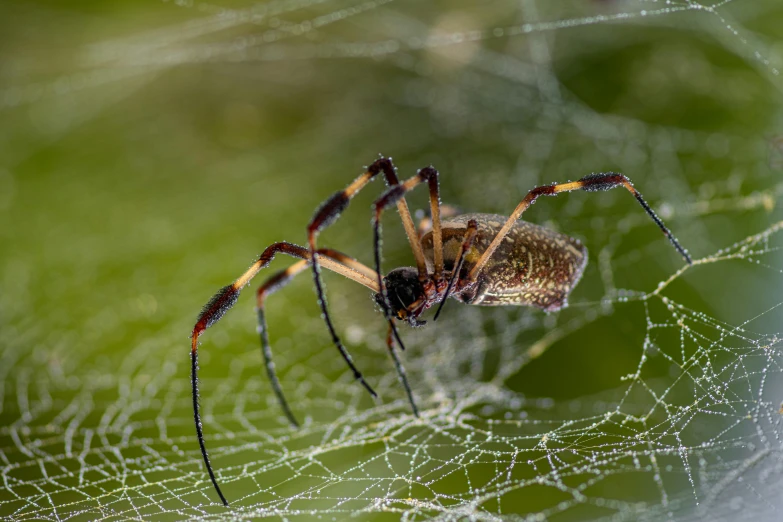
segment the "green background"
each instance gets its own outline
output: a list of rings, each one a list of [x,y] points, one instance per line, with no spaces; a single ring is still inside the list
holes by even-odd
[[[382,2],[42,2],[8,0],[0,5],[0,462],[0,516],[18,519],[171,519],[226,515],[204,473],[191,420],[188,336],[200,307],[220,287],[235,279],[270,242],[306,243],[305,227],[318,204],[358,175],[380,153],[393,156],[403,179],[429,163],[440,169],[442,200],[465,210],[508,214],[531,187],[578,178],[591,172],[615,170],[627,174],[695,259],[709,256],[777,222],[783,154],[781,112],[783,6],[775,0],[726,2],[711,11],[686,3],[604,1]],[[684,264],[630,197],[620,190],[595,194],[577,193],[539,201],[525,218],[575,236],[587,244],[592,260],[566,311],[550,315],[527,309],[473,309],[451,301],[439,321],[422,330],[401,330],[411,349],[402,355],[426,419],[415,424],[383,346],[384,324],[363,287],[326,275],[331,310],[358,364],[382,395],[377,405],[353,382],[329,340],[306,274],[269,300],[268,321],[283,387],[306,428],[298,434],[288,428],[268,388],[257,344],[251,290],[203,339],[200,358],[207,444],[236,516],[275,515],[336,517],[361,509],[360,519],[470,515],[447,507],[462,504],[507,456],[461,461],[458,447],[496,420],[580,421],[609,409],[627,389],[621,377],[636,371],[646,336],[672,355],[688,348],[676,330],[658,335],[648,322],[663,316],[623,297],[651,291]],[[780,330],[780,258],[773,241],[759,257],[697,266],[668,287],[665,295],[697,314],[736,326],[761,313],[748,337],[767,338]],[[619,505],[598,505],[550,487],[521,485],[494,494],[471,513],[523,515],[544,509],[547,517],[568,520],[644,511],[690,513],[696,502],[684,474],[664,480],[670,497],[683,499],[676,509],[664,509],[649,472],[616,474],[605,466],[607,480],[584,493],[589,499],[618,498]],[[438,456],[438,436],[456,473],[421,471],[425,478],[367,493],[363,485],[326,478],[332,490],[319,495],[300,495],[326,475],[349,477],[353,468],[377,478],[405,472],[410,453],[394,449],[384,466],[371,458],[395,442],[393,425]],[[319,242],[371,263],[370,203],[383,187],[379,180],[364,191]],[[385,216],[384,268],[413,264],[402,230],[392,211]],[[644,377],[664,389],[675,389],[677,375],[665,357],[651,358]],[[436,429],[460,399],[473,420],[449,436]],[[701,497],[742,459],[714,452],[732,464],[695,478]],[[295,474],[285,451],[317,452],[318,469]],[[502,429],[537,442],[545,431],[533,423]],[[526,365],[525,351],[550,335],[556,339],[541,357]],[[373,499],[433,499],[438,507],[378,503]],[[772,373],[763,393],[780,390],[777,362],[766,361]],[[408,198],[412,210],[427,208],[424,188]],[[713,422],[698,418],[689,445]],[[763,434],[773,440],[780,429],[771,416]],[[384,433],[359,444],[357,429]],[[650,410],[650,396],[638,399],[639,411]],[[707,378],[705,386],[720,385],[726,375]],[[487,381],[496,391],[475,399]]]

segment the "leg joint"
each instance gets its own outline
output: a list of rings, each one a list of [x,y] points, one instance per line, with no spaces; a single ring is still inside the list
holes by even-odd
[[[367,170],[373,177],[382,172],[383,172],[387,186],[391,186],[399,184],[399,180],[396,174],[396,168],[393,163],[391,158],[385,157],[381,157],[371,164],[367,169]]]
[[[417,173],[418,178],[422,181],[428,181],[437,178],[439,174],[437,170],[432,166],[428,166],[419,170]]]

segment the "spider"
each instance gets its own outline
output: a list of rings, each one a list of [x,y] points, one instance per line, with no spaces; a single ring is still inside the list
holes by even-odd
[[[415,416],[419,415],[404,369],[394,348],[395,340],[401,351],[405,348],[395,324],[395,319],[416,327],[426,324],[418,317],[437,303],[435,321],[449,296],[467,304],[488,306],[509,305],[532,306],[548,312],[557,311],[566,306],[568,296],[580,279],[587,261],[587,250],[579,240],[537,225],[519,220],[521,216],[540,196],[552,196],[576,190],[592,192],[624,187],[632,194],[689,265],[691,257],[657,216],[625,175],[612,172],[590,174],[577,181],[540,186],[529,191],[509,217],[490,214],[458,214],[453,208],[440,206],[438,171],[431,166],[418,170],[417,174],[400,183],[391,159],[381,156],[343,190],[336,192],[317,209],[307,228],[308,248],[281,241],[266,248],[254,264],[235,281],[219,290],[204,307],[191,334],[191,370],[194,419],[201,452],[212,483],[224,505],[228,504],[216,480],[205,445],[198,404],[197,351],[199,336],[222,317],[237,301],[240,291],[280,252],[300,260],[272,276],[258,288],[256,295],[258,331],[268,377],[281,408],[294,428],[298,424],[284,396],[273,363],[264,310],[267,297],[287,284],[295,276],[309,267],[313,275],[319,306],[333,342],[356,379],[374,397],[378,396],[355,365],[334,327],[327,306],[320,268],[331,270],[372,290],[388,324],[386,344]],[[316,246],[318,235],[338,218],[358,192],[382,172],[389,188],[373,203],[374,269],[341,252]],[[384,210],[396,204],[417,266],[396,268],[381,276],[381,218]],[[416,229],[404,195],[423,183],[429,187],[430,218]]]

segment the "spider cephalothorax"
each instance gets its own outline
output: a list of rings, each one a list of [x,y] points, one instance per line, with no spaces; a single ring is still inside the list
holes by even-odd
[[[520,220],[521,215],[540,197],[578,190],[591,192],[623,187],[631,193],[690,265],[689,256],[624,175],[611,172],[590,174],[577,181],[536,187],[527,194],[508,217],[490,214],[461,214],[441,208],[437,170],[430,166],[420,170],[412,177],[401,183],[390,158],[380,157],[346,188],[335,193],[319,207],[307,227],[308,248],[281,241],[270,245],[252,266],[233,283],[221,289],[204,307],[191,334],[191,376],[195,426],[203,458],[212,483],[224,504],[228,504],[219,487],[207,454],[198,405],[197,350],[199,336],[219,319],[237,300],[240,290],[280,252],[300,260],[270,278],[257,290],[256,301],[259,333],[266,371],[282,409],[293,426],[298,425],[286,401],[275,371],[264,312],[266,298],[304,270],[311,268],[322,315],[334,343],[355,378],[375,397],[375,392],[358,370],[336,331],[329,314],[320,269],[325,268],[363,285],[372,291],[388,323],[387,346],[415,416],[418,410],[404,370],[394,347],[405,349],[393,319],[403,320],[412,326],[424,325],[418,318],[428,308],[440,303],[435,320],[449,296],[468,304],[489,306],[508,305],[533,306],[552,313],[567,305],[567,297],[580,279],[587,260],[587,251],[579,241],[566,235]],[[317,247],[317,235],[337,219],[353,197],[380,173],[390,188],[373,203],[374,269],[336,250]],[[398,268],[381,277],[381,216],[384,210],[394,205],[398,209],[417,267]],[[429,187],[431,217],[428,227],[420,227],[418,234],[404,195],[423,183]]]
[[[393,316],[401,320],[406,320],[413,326],[423,326],[426,322],[417,320],[418,315],[423,311],[426,300],[425,290],[419,279],[417,269],[410,267],[403,267],[391,270],[383,280],[388,305]],[[380,292],[374,295],[376,301],[383,309],[384,305],[383,296]]]

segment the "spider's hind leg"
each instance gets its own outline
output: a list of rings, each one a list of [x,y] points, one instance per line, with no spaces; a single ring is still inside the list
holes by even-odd
[[[514,210],[503,226],[475,264],[471,270],[468,280],[475,281],[490,259],[516,222],[529,207],[541,196],[556,196],[562,193],[580,190],[588,192],[606,191],[618,187],[623,187],[631,194],[668,239],[677,252],[681,255],[689,266],[693,263],[689,253],[680,244],[638,191],[634,187],[629,178],[622,174],[613,172],[591,173],[576,181],[539,186],[531,189]]]

